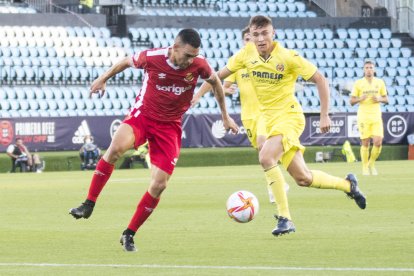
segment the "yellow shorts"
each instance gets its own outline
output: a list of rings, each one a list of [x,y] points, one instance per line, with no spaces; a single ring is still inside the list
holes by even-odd
[[[295,155],[299,149],[302,153],[305,151],[305,147],[300,144],[299,138],[304,130],[305,126],[305,118],[303,113],[295,112],[287,112],[276,116],[266,116],[267,134],[267,138],[274,136],[281,135],[283,136],[282,142],[284,153],[280,161],[281,161],[282,165],[287,169]]]
[[[383,137],[384,135],[383,123],[382,118],[380,120],[374,121],[370,121],[358,120],[358,127],[360,135],[360,139],[365,139],[370,138],[375,136],[379,137]]]
[[[265,122],[264,117],[263,115],[259,115],[254,118],[255,119],[250,119],[242,120],[243,125],[246,130],[247,135],[249,140],[254,148],[257,149],[257,138],[258,136],[262,136],[267,137],[266,132],[266,126]]]

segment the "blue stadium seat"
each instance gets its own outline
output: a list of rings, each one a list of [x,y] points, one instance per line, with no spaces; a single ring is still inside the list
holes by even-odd
[[[367,51],[368,57],[371,59],[375,59],[378,55],[378,50],[375,48],[368,48]]]
[[[348,34],[349,38],[353,39],[357,39],[360,38],[358,30],[353,28],[350,28],[346,31],[348,31]]]
[[[313,32],[315,36],[315,39],[321,40],[324,39],[325,35],[323,30],[321,29],[314,29]]]
[[[410,58],[412,53],[411,52],[410,48],[409,48],[404,47],[400,49],[401,51],[401,56],[405,58]]]
[[[401,53],[399,48],[389,48],[389,52],[391,57],[396,58],[400,57],[400,53]]]
[[[389,67],[391,67],[396,68],[398,65],[398,59],[390,57],[391,58],[387,58],[387,62]]]
[[[407,93],[405,93],[406,91],[405,86],[394,86],[395,90],[394,96],[403,96]]]
[[[337,32],[339,39],[346,40],[348,37],[348,33],[346,29],[340,28],[336,30],[338,31]]]
[[[380,58],[385,58],[389,57],[389,52],[387,48],[378,48],[378,53]]]
[[[380,40],[381,34],[381,33],[379,29],[378,29],[373,28],[369,29],[370,34],[370,38],[378,40],[379,38]]]
[[[391,40],[390,41],[393,48],[400,48],[402,44],[401,40],[397,38],[391,38]]]
[[[391,29],[384,28],[380,30],[382,38],[387,39],[391,39],[392,34],[390,30]]]
[[[388,68],[387,68],[385,72],[387,76],[393,78],[397,75],[397,71],[396,68],[390,67]]]
[[[376,77],[382,78],[384,75],[384,68],[380,67],[376,67],[375,72]]]
[[[387,90],[387,95],[389,96],[393,96],[397,95],[397,94],[396,90],[394,86],[391,86],[386,88]]]
[[[408,69],[405,67],[397,67],[397,75],[403,77],[407,77],[408,75]]]
[[[357,48],[358,44],[357,40],[352,39],[348,39],[347,41],[346,39],[346,43],[348,47],[348,48],[353,49]]]

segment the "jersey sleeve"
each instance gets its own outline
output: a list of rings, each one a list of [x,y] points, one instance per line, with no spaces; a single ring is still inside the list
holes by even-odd
[[[382,80],[380,80],[380,89],[379,94],[382,96],[387,96],[387,92],[385,82]]]
[[[9,153],[13,153],[14,149],[14,145],[9,145],[7,148],[6,152]]]
[[[226,82],[236,83],[236,73],[234,73],[232,74],[223,80]]]
[[[246,49],[245,47],[240,50],[234,55],[229,59],[227,65],[226,64],[227,69],[234,73],[241,69],[245,68],[245,63]]]
[[[146,55],[147,51],[143,51],[141,52],[137,52],[131,57],[132,59],[132,63],[135,68],[139,68],[142,69],[146,67]]]
[[[303,79],[308,80],[316,73],[317,69],[317,67],[306,59],[298,54],[295,50],[290,50],[290,62],[294,72],[303,77]]]
[[[210,78],[210,77],[214,71],[214,70],[210,65],[207,60],[203,57],[202,58],[202,62],[199,70],[199,74],[202,79],[206,79]]]
[[[360,83],[359,81],[356,81],[354,84],[351,94],[351,96],[356,97],[360,97],[361,94]]]

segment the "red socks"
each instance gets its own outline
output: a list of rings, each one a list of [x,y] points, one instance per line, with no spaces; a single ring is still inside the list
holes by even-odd
[[[96,202],[97,199],[103,188],[112,174],[114,167],[115,166],[107,162],[102,158],[101,158],[98,163],[94,172],[94,173],[90,186],[87,198],[89,200]]]
[[[148,191],[142,196],[141,201],[140,201],[134,214],[127,228],[135,232],[138,230],[138,229],[146,220],[151,214],[156,207],[160,199],[161,198],[154,198],[150,195]]]
[[[87,199],[96,202],[97,199],[103,188],[113,172],[114,166],[101,158],[98,163],[91,182]],[[156,207],[160,199],[158,198],[153,198],[147,191],[143,196],[140,201],[134,214],[127,228],[135,232],[136,232],[140,226],[144,223],[151,214]]]

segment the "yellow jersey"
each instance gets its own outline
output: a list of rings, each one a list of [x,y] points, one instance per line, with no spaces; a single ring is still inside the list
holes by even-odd
[[[361,97],[363,95],[367,95],[367,98],[359,103],[358,114],[358,118],[361,120],[366,120],[368,121],[381,119],[381,108],[380,103],[374,103],[371,96],[386,96],[387,93],[384,81],[378,78],[373,78],[370,83],[365,77],[360,79],[355,82],[351,96],[357,97]]]
[[[254,43],[250,42],[229,60],[227,67],[231,72],[236,72],[241,69],[246,68],[261,108],[264,113],[268,115],[276,113],[293,112],[299,112],[303,113],[302,109],[295,96],[295,83],[300,74],[306,81],[313,76],[317,70],[315,66],[304,58],[299,55],[296,51],[285,48],[275,41],[273,41],[274,48],[267,60],[264,60],[259,54]]]
[[[241,120],[245,120],[254,119],[260,114],[260,110],[259,103],[257,99],[255,91],[252,85],[250,80],[249,75],[246,69],[241,69],[229,76],[224,80],[233,83],[237,83],[240,95],[241,109]]]

